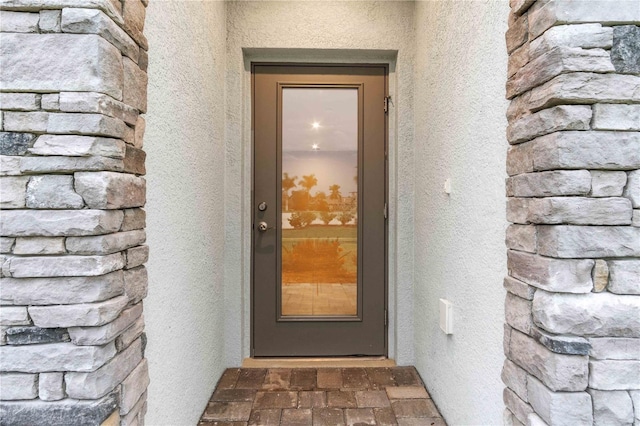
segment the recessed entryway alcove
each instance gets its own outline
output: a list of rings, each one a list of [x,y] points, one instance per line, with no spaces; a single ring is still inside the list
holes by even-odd
[[[492,390],[480,405],[466,407],[478,417],[499,419],[503,408],[500,388],[503,289],[472,285],[474,275],[484,283],[502,281],[502,223],[500,210],[504,149],[499,140],[503,137],[502,64],[507,57],[493,48],[501,44],[509,8],[496,4],[486,9],[476,2],[463,7],[425,2],[229,2],[223,8],[190,12],[182,5],[175,10],[185,14],[185,24],[199,12],[225,28],[210,24],[207,30],[208,42],[175,34],[185,48],[178,50],[162,47],[155,67],[170,57],[188,64],[203,56],[209,66],[192,70],[170,70],[172,78],[159,74],[151,93],[167,92],[166,85],[179,89],[182,71],[200,82],[199,74],[211,76],[211,82],[189,89],[185,105],[217,105],[211,112],[202,107],[184,112],[191,122],[205,122],[210,136],[199,135],[189,126],[182,126],[187,138],[176,132],[174,136],[208,159],[193,158],[207,174],[196,173],[189,178],[171,176],[187,186],[195,176],[202,204],[215,197],[214,215],[206,212],[208,230],[199,237],[214,256],[199,276],[213,288],[216,296],[203,295],[191,305],[194,318],[208,318],[209,329],[198,328],[203,344],[198,343],[209,359],[208,393],[192,390],[203,408],[223,367],[237,366],[251,354],[250,284],[252,207],[251,200],[252,161],[251,104],[251,64],[259,62],[330,64],[386,64],[389,68],[389,140],[388,355],[400,365],[417,365],[430,391],[446,406],[458,398],[448,381],[475,383]],[[466,228],[475,230],[474,241],[489,224],[490,243],[483,253],[499,260],[487,270],[471,256],[472,243],[462,236]],[[438,328],[438,298],[453,299],[458,327],[449,338]],[[475,135],[462,122],[477,116],[470,126],[478,126],[491,143],[483,148],[483,168],[470,167],[479,153],[474,146]],[[465,108],[481,101],[485,103],[482,116]],[[148,349],[156,354],[170,346],[157,340]],[[441,188],[448,177],[453,183],[453,195],[447,196]],[[454,267],[458,255],[469,257],[465,268]],[[165,14],[152,17],[155,25],[166,28]],[[466,80],[473,79],[479,91],[462,90]],[[486,351],[480,358],[472,348],[482,341]],[[481,188],[476,183],[485,170],[490,170]],[[458,405],[447,410],[465,416]],[[176,335],[178,340],[190,345],[193,341]],[[167,37],[165,31],[156,31],[157,38]],[[161,265],[156,265],[156,277],[160,280]],[[496,215],[488,223],[481,215]],[[207,363],[194,360],[202,371]],[[214,47],[216,55],[201,54]],[[155,111],[170,120],[158,107]],[[160,115],[155,123],[162,127]]]

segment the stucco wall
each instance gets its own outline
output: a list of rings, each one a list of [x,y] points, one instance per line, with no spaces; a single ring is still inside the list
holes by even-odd
[[[505,206],[504,196],[505,132],[506,128],[504,90],[507,55],[503,48],[508,12],[507,2],[420,1],[416,3],[416,13],[415,148],[415,284],[414,325],[416,365],[435,401],[449,424],[500,424],[503,409],[500,373],[504,356],[502,352],[504,292],[502,282],[506,261],[504,254]],[[449,299],[454,305],[454,334],[447,337],[439,328],[439,298]],[[444,194],[444,181],[451,178],[452,194]]]
[[[196,424],[225,365],[223,354],[224,309],[222,300],[224,213],[223,174],[224,95],[223,82],[225,59],[225,6],[223,2],[151,1],[147,13],[146,34],[149,40],[149,90],[146,138],[148,195],[147,210],[148,245],[152,248],[149,263],[149,295],[145,302],[151,383],[149,389],[147,423],[151,425]]]
[[[390,251],[393,255],[390,260],[390,355],[403,365],[413,362],[412,332],[413,216],[413,161],[412,149],[413,133],[412,90],[414,41],[413,15],[414,2],[297,2],[282,2],[228,2],[227,105],[225,195],[225,226],[227,234],[225,244],[225,304],[227,308],[226,338],[227,362],[233,365],[249,355],[250,247],[250,196],[251,174],[250,93],[250,61],[333,62],[392,62],[390,91],[393,98],[390,144]]]

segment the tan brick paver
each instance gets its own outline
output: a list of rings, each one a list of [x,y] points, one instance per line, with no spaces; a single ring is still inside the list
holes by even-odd
[[[414,367],[395,367],[391,368],[325,368],[229,369],[224,372],[199,422],[199,426],[324,426],[355,425],[388,426],[446,426]]]

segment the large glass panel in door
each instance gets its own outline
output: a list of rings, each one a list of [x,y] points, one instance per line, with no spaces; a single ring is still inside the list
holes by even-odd
[[[358,88],[284,87],[282,91],[282,152],[281,273],[281,316],[357,316],[358,246]]]

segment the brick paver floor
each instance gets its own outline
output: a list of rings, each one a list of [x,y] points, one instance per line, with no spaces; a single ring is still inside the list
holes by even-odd
[[[289,368],[261,369],[257,368],[227,369],[221,378],[199,422],[199,426],[238,426],[242,425],[285,426],[338,426],[395,425],[446,426],[414,367],[394,367],[389,368]]]

